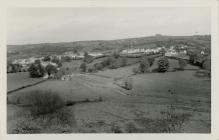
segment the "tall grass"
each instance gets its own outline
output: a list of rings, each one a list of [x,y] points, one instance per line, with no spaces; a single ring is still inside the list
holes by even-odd
[[[23,115],[18,117],[16,120],[16,124],[12,128],[8,128],[8,133],[17,133],[15,134],[22,133],[53,133],[68,133],[72,132],[74,127],[76,126],[76,122],[74,117],[74,113],[70,110],[72,109],[67,107],[66,108],[65,103],[61,97],[57,93],[50,91],[42,91],[38,90],[30,93],[26,98],[27,101],[28,99],[29,105],[25,108],[27,109],[22,111]]]

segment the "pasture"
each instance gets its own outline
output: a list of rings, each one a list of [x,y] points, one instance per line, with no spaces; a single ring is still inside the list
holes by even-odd
[[[43,80],[42,78],[30,78],[29,73],[27,72],[20,72],[18,73],[13,73],[7,74],[7,91],[9,91],[22,87],[32,84],[36,83]]]
[[[8,133],[14,133],[16,126],[19,126],[20,120],[25,119],[22,114],[28,114],[28,111],[23,106],[15,105],[18,100],[20,105],[27,105],[30,103],[27,97],[32,92],[36,90],[49,90],[57,93],[66,101],[94,100],[100,97],[104,100],[100,102],[89,102],[66,107],[72,116],[71,120],[73,121],[71,127],[65,128],[57,124],[54,129],[50,128],[43,129],[43,121],[39,120],[35,120],[36,127],[44,130],[43,133],[64,132],[68,132],[72,133],[76,132],[85,133],[93,133],[97,132],[110,133],[117,131],[122,132],[138,132],[148,133],[165,132],[167,127],[165,111],[167,112],[169,106],[173,105],[175,109],[176,114],[184,114],[176,116],[183,119],[183,121],[174,120],[173,125],[177,126],[170,132],[194,132],[196,133],[211,132],[211,111],[210,107],[211,103],[211,89],[210,77],[201,78],[195,76],[195,69],[199,68],[187,64],[186,70],[182,71],[171,71],[164,73],[155,73],[157,72],[133,75],[132,69],[138,66],[138,64],[128,66],[115,69],[109,69],[104,71],[100,71],[94,74],[75,74],[70,81],[50,80],[32,87],[21,90],[9,95],[8,96],[8,100],[15,104],[8,104]],[[121,78],[122,81],[124,76],[130,76],[133,80],[133,90],[126,90],[114,84],[114,78]],[[170,69],[177,68],[178,64],[176,60],[170,59]],[[151,67],[156,68],[156,59],[155,64]],[[176,99],[177,101],[173,103],[172,99]],[[176,124],[180,124],[179,128]],[[72,67],[76,65],[71,64]]]

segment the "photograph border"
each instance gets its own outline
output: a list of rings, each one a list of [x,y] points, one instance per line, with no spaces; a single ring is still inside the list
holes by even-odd
[[[21,139],[24,140],[51,139],[55,140],[60,139],[79,139],[83,140],[87,139],[100,140],[123,139],[129,140],[160,139],[165,140],[163,139],[195,140],[193,139],[204,140],[208,139],[211,140],[219,140],[219,107],[218,109],[219,103],[218,101],[219,97],[218,93],[219,89],[216,83],[219,83],[218,73],[217,72],[219,68],[219,61],[218,56],[219,49],[218,38],[219,40],[218,31],[219,20],[218,15],[218,8],[219,4],[218,0],[183,0],[185,1],[177,0],[137,0],[133,1],[129,0],[83,0],[79,1],[71,0],[9,0],[2,3],[0,9],[1,18],[0,23],[1,30],[0,35],[0,63],[2,64],[0,70],[0,76],[1,81],[0,88],[1,95],[0,102],[1,103],[0,108],[1,119],[0,126],[0,139],[15,140]],[[212,63],[211,90],[211,133],[204,134],[188,133],[180,134],[176,133],[172,134],[161,134],[157,133],[153,134],[149,133],[141,134],[7,134],[6,127],[7,126],[6,121],[7,110],[6,106],[7,84],[6,64],[7,54],[7,8],[26,8],[47,7],[45,8],[54,7],[114,7],[178,7],[176,6],[185,7],[211,7],[211,47],[212,51],[211,56]]]

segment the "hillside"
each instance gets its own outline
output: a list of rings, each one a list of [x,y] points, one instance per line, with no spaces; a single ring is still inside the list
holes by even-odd
[[[34,56],[41,56],[51,54],[62,54],[63,52],[76,50],[79,51],[109,51],[115,49],[121,49],[133,47],[146,48],[151,48],[161,46],[168,46],[172,45],[183,44],[194,47],[210,47],[211,41],[211,36],[209,35],[184,36],[169,36],[157,35],[155,36],[144,37],[136,38],[121,39],[113,40],[106,40],[84,41],[69,42],[51,43],[30,44],[20,45],[8,45],[7,48],[8,59],[25,57]]]

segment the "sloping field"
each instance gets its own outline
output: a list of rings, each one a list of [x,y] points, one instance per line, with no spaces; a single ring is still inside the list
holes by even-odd
[[[18,72],[20,73],[15,73],[7,74],[7,91],[11,91],[16,89],[22,87],[32,84],[39,82],[43,80],[42,78],[31,78],[29,77],[29,73],[27,72]]]
[[[146,133],[165,132],[169,122],[165,120],[166,116],[164,112],[168,112],[168,106],[173,105],[176,113],[184,115],[182,116],[176,116],[180,118],[170,123],[177,124],[175,129],[171,132],[184,132],[207,133],[211,132],[211,108],[210,110],[211,101],[210,78],[200,78],[194,76],[195,71],[190,70],[161,73],[149,73],[138,75],[132,75],[133,81],[133,89],[129,91],[124,90],[113,84],[113,78],[114,78],[132,74],[132,68],[138,65],[134,65],[112,70],[101,71],[96,74],[98,75],[86,74],[78,74],[73,77],[71,81],[66,81],[50,80],[30,88],[24,89],[9,95],[8,98],[11,102],[19,100],[22,104],[28,104],[27,95],[34,90],[51,90],[56,92],[67,101],[69,100],[76,101],[87,99],[95,99],[100,97],[104,98],[102,102],[77,104],[68,108],[74,117],[74,122],[76,122],[69,131],[85,133],[89,132],[93,133],[98,132],[114,132],[118,129],[122,132],[138,132]],[[20,109],[24,112],[23,108],[11,105],[8,105],[8,127],[9,133],[18,121],[20,112],[16,111]],[[173,66],[177,65],[176,61],[171,61],[171,65],[174,64]],[[62,128],[58,128],[57,132],[63,132]],[[129,95],[124,95],[120,93],[132,93]],[[174,98],[177,100],[174,104],[172,103]],[[177,122],[182,118],[183,121]]]

